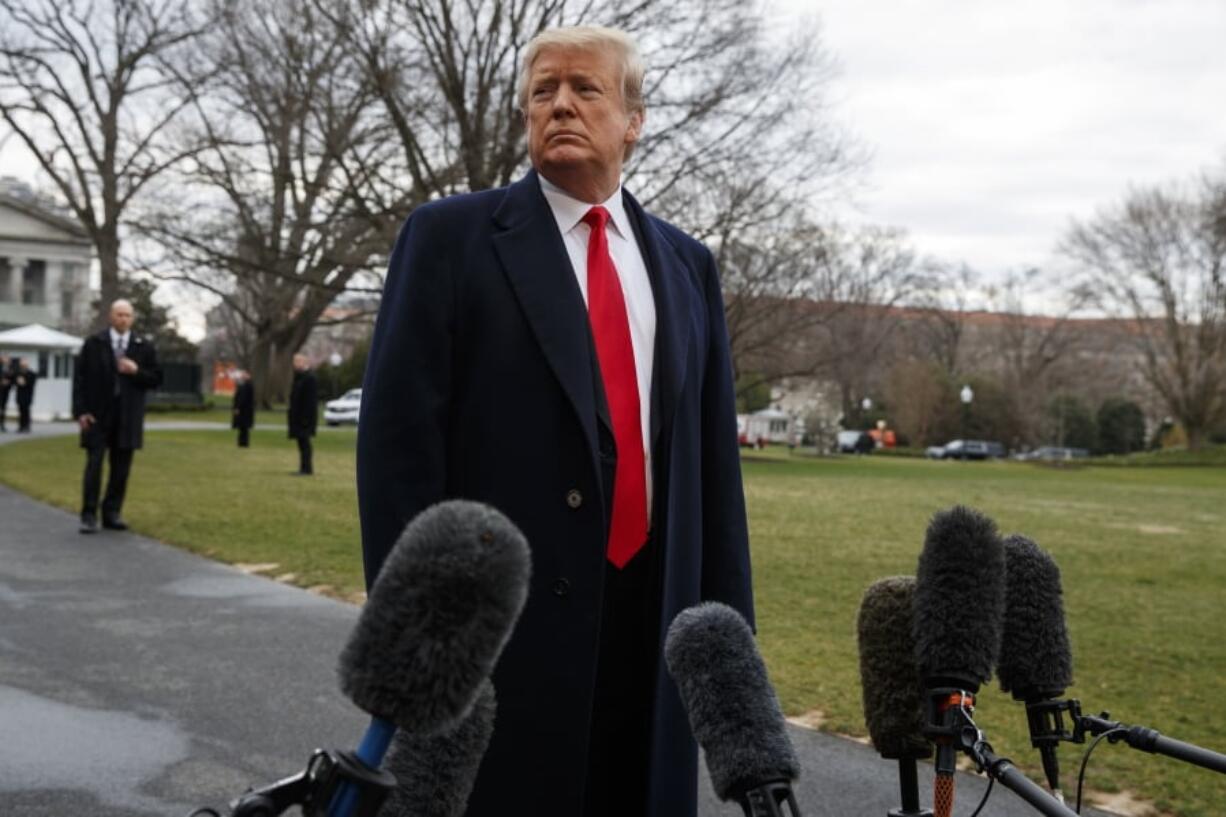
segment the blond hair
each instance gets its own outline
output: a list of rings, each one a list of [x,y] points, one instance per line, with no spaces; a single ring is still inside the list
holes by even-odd
[[[530,76],[533,64],[542,51],[549,49],[608,49],[621,64],[623,104],[627,112],[644,112],[644,104],[642,92],[645,67],[637,46],[631,38],[622,31],[602,26],[585,25],[556,28],[543,31],[531,40],[526,48],[519,76],[518,89],[518,98],[521,111],[527,114]]]

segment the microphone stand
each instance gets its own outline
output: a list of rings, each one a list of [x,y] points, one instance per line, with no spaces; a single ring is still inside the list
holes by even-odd
[[[902,803],[900,809],[891,809],[886,817],[933,817],[933,812],[929,809],[921,809],[919,801],[917,764],[915,757],[898,758],[900,792]]]
[[[945,733],[951,740],[952,745],[966,753],[975,763],[979,772],[985,773],[1018,795],[1037,810],[1048,817],[1076,817],[1076,813],[1027,777],[1007,759],[997,756],[972,718],[970,706],[965,704],[945,709]]]
[[[334,797],[343,786],[357,794],[352,817],[376,817],[384,801],[396,786],[395,776],[385,770],[371,769],[352,752],[318,749],[312,756],[303,772],[258,789],[249,790],[231,803],[227,817],[276,817],[295,805],[300,806],[303,817],[324,817]],[[193,811],[189,817],[223,817],[220,813],[210,807]]]
[[[1108,711],[1096,716],[1083,715],[1079,699],[1041,701],[1027,704],[1027,715],[1031,725],[1032,743],[1037,746],[1050,746],[1060,741],[1084,743],[1087,734],[1095,737],[1105,734],[1110,743],[1124,742],[1131,748],[1154,754],[1160,754],[1226,775],[1226,755],[1188,743],[1163,736],[1156,730],[1142,726],[1131,726],[1111,720]],[[1073,728],[1071,732],[1063,728],[1062,714],[1066,711],[1069,715]]]

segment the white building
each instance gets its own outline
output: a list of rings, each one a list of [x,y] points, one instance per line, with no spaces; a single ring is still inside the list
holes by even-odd
[[[75,358],[84,340],[44,326],[36,324],[0,332],[0,354],[12,358],[24,358],[32,370],[41,373],[35,385],[31,411],[32,419],[40,421],[72,419],[72,382]],[[15,419],[17,414],[15,391],[9,398],[7,408],[9,416]]]
[[[22,184],[0,178],[0,330],[35,324],[71,331],[88,324],[90,305],[89,273],[92,257],[92,242],[79,223],[44,206]]]

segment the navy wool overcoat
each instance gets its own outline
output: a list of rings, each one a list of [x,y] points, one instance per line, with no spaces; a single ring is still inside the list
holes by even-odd
[[[612,470],[600,449],[598,388],[586,309],[555,221],[534,172],[510,187],[446,198],[417,208],[404,225],[393,252],[366,370],[358,439],[358,485],[367,583],[371,583],[404,525],[425,507],[448,498],[489,502],[519,526],[531,545],[532,577],[527,605],[493,675],[498,701],[495,731],[469,802],[469,817],[516,814],[573,817],[581,812],[598,647]],[[727,602],[753,622],[750,567],[727,331],[716,266],[706,247],[643,210],[629,194],[623,194],[651,279],[657,314],[651,417],[654,493],[652,522],[663,565],[660,640],[676,613],[705,599]],[[650,785],[652,816],[685,817],[696,812],[697,750],[678,696],[661,659],[654,683]]]

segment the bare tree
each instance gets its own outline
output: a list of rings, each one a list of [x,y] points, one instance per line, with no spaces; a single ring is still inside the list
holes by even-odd
[[[889,228],[866,227],[853,231],[837,229],[828,230],[814,264],[809,282],[810,296],[827,315],[814,337],[810,350],[817,367],[838,384],[844,417],[854,416],[860,397],[866,396],[870,384],[879,389],[894,361],[890,344],[904,317],[900,306],[912,296],[921,278],[913,253],[905,244],[900,233]]]
[[[1190,449],[1199,449],[1210,431],[1226,418],[1226,178],[1207,178],[1190,191],[1176,186],[1133,190],[1120,205],[1103,210],[1092,220],[1074,225],[1061,245],[1063,252],[1081,266],[1080,288],[1103,312],[1129,322],[1128,340],[1135,346],[1146,379],[1164,401],[1170,414],[1184,427]]]
[[[387,125],[375,112],[376,97],[346,44],[343,4],[324,16],[316,3],[305,0],[268,5],[252,0],[227,0],[218,4],[214,29],[200,40],[191,60],[207,66],[212,79],[195,94],[196,137],[206,145],[180,179],[196,201],[191,207],[152,206],[141,227],[158,242],[164,257],[150,264],[164,279],[188,281],[213,293],[246,328],[230,334],[246,340],[249,366],[262,404],[285,394],[292,358],[335,298],[348,289],[378,286],[374,271],[390,244],[401,216],[424,195],[411,187],[397,187],[381,174],[389,157]]]
[[[977,272],[965,264],[949,265],[932,262],[918,280],[918,287],[912,302],[918,311],[914,319],[908,322],[908,331],[916,341],[916,357],[926,358],[934,362],[947,377],[956,377],[965,363],[964,344],[968,328],[967,319],[972,306],[971,302],[979,281]]]
[[[435,196],[508,184],[525,168],[524,122],[519,109],[517,73],[525,44],[545,27],[595,22],[627,30],[637,37],[649,68],[644,91],[648,125],[627,171],[628,181],[644,204],[702,235],[715,234],[726,212],[713,213],[715,181],[753,179],[759,187],[770,175],[777,189],[805,193],[823,188],[855,164],[853,152],[825,113],[822,100],[829,69],[816,31],[803,31],[782,45],[766,37],[761,4],[739,0],[616,0],[598,5],[582,0],[375,0],[360,5],[360,21],[349,30],[349,38],[382,102],[401,145],[403,170],[413,185]],[[762,215],[738,210],[756,221]]]
[[[1042,310],[1031,309],[1028,301],[1040,288],[1045,276],[1038,268],[1009,272],[1001,283],[988,289],[988,300],[995,314],[979,338],[988,357],[983,362],[983,368],[997,370],[1002,388],[1013,405],[1013,414],[1020,422],[1022,442],[1040,443],[1045,408],[1050,398],[1058,389],[1076,384],[1075,356],[1085,342],[1081,325],[1070,318],[1083,304],[1084,299],[1080,291],[1059,293],[1057,301],[1049,301]]]
[[[174,0],[0,0],[0,115],[29,151],[91,237],[101,266],[101,303],[107,304],[119,294],[121,228],[126,212],[147,184],[195,150],[189,141],[169,147],[163,138],[188,104],[160,69],[160,62],[171,52],[196,36],[200,28],[187,6]]]

